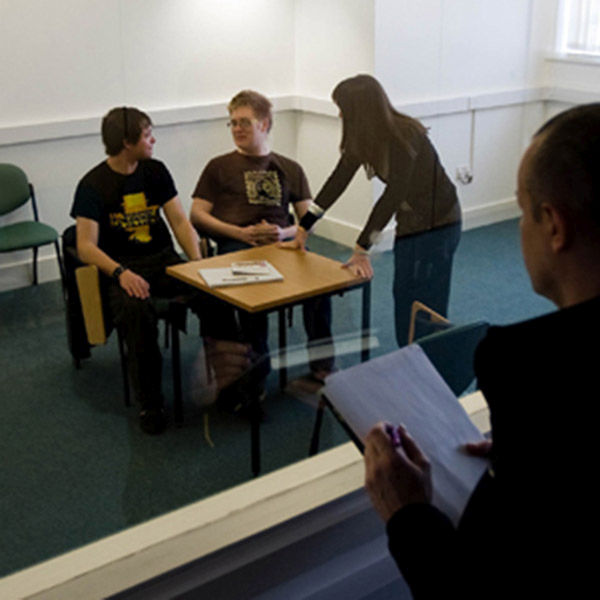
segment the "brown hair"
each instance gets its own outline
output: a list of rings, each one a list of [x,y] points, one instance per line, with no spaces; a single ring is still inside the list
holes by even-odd
[[[102,138],[106,153],[110,156],[115,156],[119,154],[124,147],[124,142],[131,144],[136,144],[139,140],[143,130],[147,127],[152,125],[152,121],[148,115],[136,108],[123,106],[111,109],[102,120],[101,132]]]
[[[344,80],[333,89],[332,98],[341,111],[343,124],[343,133],[340,148],[342,152],[346,152],[375,170],[379,175],[387,176],[387,160],[389,141],[395,139],[405,146],[409,153],[415,153],[409,141],[416,135],[426,135],[427,129],[418,121],[395,110],[382,86],[373,76],[360,74],[354,77]]]
[[[273,122],[272,113],[272,104],[264,95],[252,90],[242,90],[232,98],[228,105],[228,112],[230,113],[240,107],[245,106],[250,106],[259,120],[267,119],[269,120],[267,131],[270,131]]]
[[[526,185],[532,199],[534,216],[539,219],[539,207],[542,201],[546,201],[560,209],[572,222],[577,223],[579,229],[588,229],[591,223],[600,228],[600,103],[593,103],[572,108],[559,114],[544,124],[534,135],[539,144],[531,157]]]

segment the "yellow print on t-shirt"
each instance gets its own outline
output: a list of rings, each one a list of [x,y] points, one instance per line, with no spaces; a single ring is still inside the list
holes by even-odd
[[[147,200],[144,193],[127,194],[123,196],[123,213],[110,213],[110,223],[111,227],[118,227],[130,232],[129,241],[136,241],[142,243],[147,243],[151,241],[150,226],[158,221],[158,214],[159,206],[155,205],[151,206],[147,206]]]
[[[282,194],[281,186],[277,172],[273,170],[268,171],[262,170],[257,170],[253,171],[244,171],[244,177],[247,197],[249,204],[257,204],[269,206],[281,206]]]

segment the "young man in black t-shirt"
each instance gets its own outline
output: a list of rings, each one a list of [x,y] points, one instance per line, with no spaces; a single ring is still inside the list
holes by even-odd
[[[109,307],[115,323],[122,329],[128,349],[130,376],[137,401],[141,406],[140,425],[146,433],[161,433],[166,425],[161,388],[161,356],[157,339],[157,320],[154,298],[171,298],[184,293],[188,295],[191,289],[165,274],[165,267],[182,261],[173,246],[171,236],[161,214],[163,212],[180,245],[190,260],[200,259],[198,238],[183,210],[171,175],[162,163],[152,158],[154,142],[151,118],[136,108],[113,108],[102,120],[102,137],[108,158],[88,172],[78,184],[71,214],[76,219],[77,251],[82,262],[96,265],[105,277]]]

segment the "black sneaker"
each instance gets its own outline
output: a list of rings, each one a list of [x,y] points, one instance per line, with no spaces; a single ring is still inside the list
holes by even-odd
[[[167,424],[167,419],[166,414],[163,408],[153,408],[140,411],[139,418],[140,428],[146,433],[150,435],[157,435],[162,433],[165,431]]]

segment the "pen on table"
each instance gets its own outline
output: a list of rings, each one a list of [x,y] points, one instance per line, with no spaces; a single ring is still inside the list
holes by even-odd
[[[225,277],[221,280],[223,281],[242,282],[247,281],[251,281],[252,279],[256,279],[256,277],[253,278],[249,276],[242,276],[240,277],[238,276],[236,277],[229,278]]]

